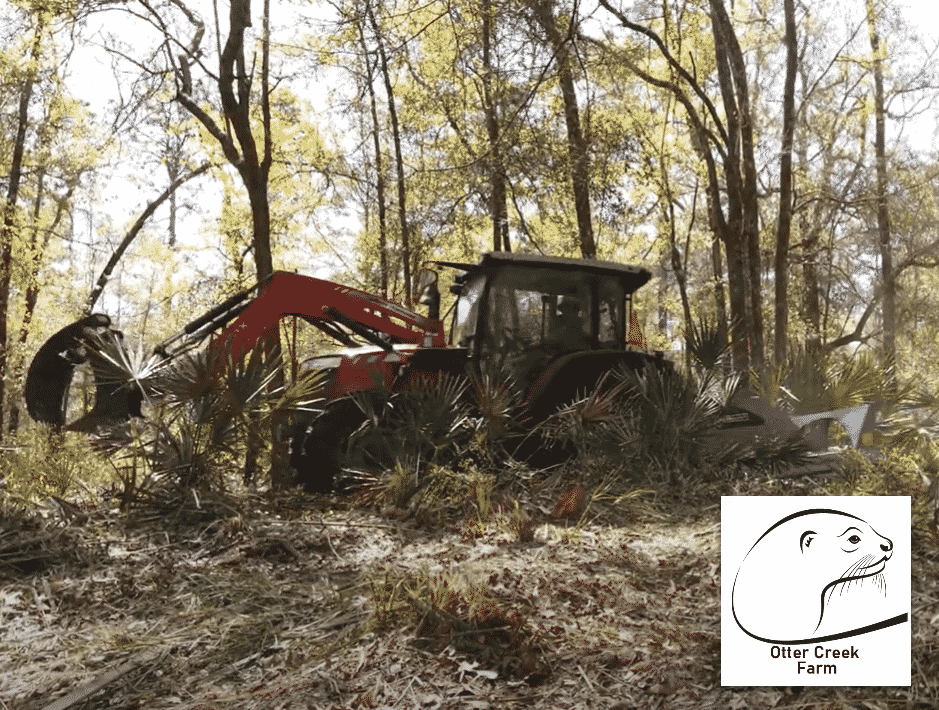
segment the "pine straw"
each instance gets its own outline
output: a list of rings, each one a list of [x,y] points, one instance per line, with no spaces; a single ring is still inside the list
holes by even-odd
[[[83,569],[73,564],[7,584],[0,591],[0,708],[41,709],[147,649],[162,653],[96,694],[84,708],[239,710],[295,708],[771,708],[933,708],[939,700],[939,606],[937,542],[914,550],[913,688],[807,688],[800,694],[777,688],[720,688],[720,535],[717,500],[673,515],[635,508],[616,526],[610,509],[581,528],[560,526],[545,518],[546,505],[526,503],[535,523],[534,541],[519,543],[506,516],[481,528],[471,520],[453,520],[424,529],[359,510],[298,510],[291,519],[230,517],[183,533],[152,526],[128,530],[100,511],[71,540],[89,563]],[[515,624],[498,642],[480,620],[488,607]],[[454,604],[434,604],[443,589],[452,590]]]

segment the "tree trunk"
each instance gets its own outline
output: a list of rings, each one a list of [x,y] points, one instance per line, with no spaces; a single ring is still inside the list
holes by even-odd
[[[666,42],[650,28],[632,22],[607,0],[598,1],[627,28],[644,36],[656,45],[669,66],[669,78],[659,78],[639,67],[621,52],[617,55],[634,73],[648,83],[671,92],[686,110],[694,148],[705,162],[708,175],[707,193],[711,232],[727,249],[727,267],[733,331],[731,339],[734,368],[739,372],[762,363],[763,339],[756,174],[749,100],[743,56],[722,0],[710,0],[717,72],[725,116],[721,116],[693,73],[684,68],[671,53]],[[715,242],[712,251],[712,264],[715,270],[715,299],[720,310],[722,303],[720,244]],[[711,150],[718,152],[724,171],[724,191],[719,180],[717,160]],[[700,109],[685,90],[686,85],[704,108]],[[713,130],[707,126],[699,113],[705,113],[713,125]],[[719,326],[724,324],[723,314],[718,312]]]
[[[752,342],[754,331],[750,280],[751,276],[750,257],[745,220],[745,189],[741,166],[744,160],[741,154],[744,148],[742,135],[743,109],[738,104],[731,67],[728,31],[732,32],[723,9],[722,0],[711,0],[716,65],[726,119],[728,136],[724,166],[727,195],[727,215],[726,224],[721,236],[727,251],[727,263],[732,321],[732,354],[735,371],[744,372],[751,366]]]
[[[891,239],[891,227],[887,193],[888,179],[887,173],[885,127],[885,109],[883,79],[883,66],[886,56],[885,46],[881,42],[877,29],[875,8],[873,0],[868,0],[867,5],[868,25],[873,58],[874,83],[875,126],[876,184],[876,196],[879,251],[881,259],[881,275],[883,286],[882,320],[883,330],[883,346],[885,363],[894,363],[896,355],[896,291]]]
[[[805,346],[807,351],[817,352],[821,344],[821,311],[819,295],[819,287],[816,263],[816,252],[806,254],[802,267],[803,285],[803,299],[804,319],[808,327]]]
[[[265,280],[273,271],[268,190],[268,178],[273,159],[271,128],[269,71],[269,0],[264,1],[261,82],[261,101],[263,144],[263,153],[259,154],[252,127],[250,112],[251,89],[253,77],[248,75],[244,49],[244,32],[251,24],[249,0],[232,0],[230,8],[230,33],[220,57],[218,87],[225,119],[225,131],[221,129],[209,115],[192,97],[192,81],[190,70],[202,51],[199,47],[204,31],[201,21],[183,8],[191,22],[197,25],[196,35],[186,53],[181,55],[177,75],[179,86],[176,98],[207,130],[219,143],[227,159],[237,169],[248,194],[253,216],[253,238],[252,243],[258,280]],[[232,130],[237,140],[237,146],[231,135]]]
[[[21,347],[26,344],[32,319],[40,292],[38,278],[39,270],[42,264],[44,252],[48,245],[51,235],[56,228],[63,213],[61,202],[53,223],[47,228],[42,230],[45,236],[40,240],[40,227],[39,223],[43,202],[45,198],[45,166],[39,165],[37,173],[37,189],[33,209],[29,250],[28,273],[23,316],[20,328],[19,343]],[[9,433],[13,434],[18,430],[20,410],[17,398],[11,402],[8,429]],[[13,373],[13,382],[20,383],[25,368],[25,356],[20,354]],[[65,200],[70,196],[78,179],[69,188]]]
[[[680,295],[686,332],[690,329],[693,322],[687,290],[686,274],[677,242],[675,220],[674,201],[670,184],[667,164],[665,155],[667,134],[663,127],[662,138],[659,147],[659,167],[661,178],[661,191],[660,199],[662,206],[662,220],[667,231],[669,243],[669,257],[671,268],[675,275]],[[697,203],[697,184],[692,203],[691,213],[693,216]],[[690,370],[690,350],[685,347],[686,367]],[[667,125],[667,120],[663,125]]]
[[[405,306],[410,308],[412,299],[411,266],[411,255],[409,233],[406,208],[406,191],[399,125],[394,94],[387,57],[382,36],[370,2],[366,2],[366,7],[375,36],[379,54],[380,64],[385,86],[389,109],[395,153],[398,186],[397,190],[398,200],[399,222],[401,233],[403,276],[405,295]]]
[[[174,183],[180,175],[183,169],[182,154],[185,138],[174,134],[171,127],[171,117],[166,116],[164,127],[167,133],[164,144],[165,154],[165,166],[170,184]],[[167,245],[171,248],[175,247],[177,239],[177,227],[178,211],[177,196],[174,191],[169,198],[169,220],[167,230],[168,234]]]
[[[774,268],[775,274],[775,303],[774,358],[777,366],[785,362],[787,354],[788,328],[788,255],[792,217],[792,166],[793,140],[795,120],[794,99],[798,57],[798,46],[795,17],[794,0],[784,0],[787,59],[783,101],[783,131],[781,145],[780,172],[780,191]]]
[[[739,44],[722,0],[711,0],[711,16],[715,42],[715,55],[728,129],[727,154],[725,173],[727,184],[728,216],[727,244],[732,308],[735,323],[733,343],[735,368],[742,372],[751,367],[759,369],[763,366],[764,350],[759,232],[759,210],[751,111],[745,64]]]
[[[718,332],[722,343],[729,343],[729,329],[727,317],[726,297],[724,289],[724,269],[721,248],[721,240],[715,235],[712,239],[711,257],[713,276],[714,298]]]
[[[683,312],[684,321],[686,325],[686,330],[690,328],[693,321],[688,294],[687,285],[686,273],[676,241],[674,222],[674,212],[671,208],[669,233],[670,235],[670,256],[672,269],[675,274],[679,289]],[[690,368],[690,353],[686,347],[686,366]]]
[[[366,64],[366,83],[370,101],[370,108],[373,127],[372,132],[375,160],[376,186],[379,227],[379,237],[378,241],[381,295],[387,299],[389,282],[387,251],[387,220],[385,202],[385,180],[380,138],[380,126],[377,111],[377,102],[373,83],[374,79],[373,68],[365,38],[363,23],[360,19],[357,23],[364,60]]]
[[[489,165],[491,189],[491,215],[493,227],[493,251],[511,251],[508,229],[507,195],[505,171],[501,150],[501,143],[496,106],[492,94],[492,81],[491,46],[495,23],[495,11],[490,0],[483,0],[482,5],[483,105],[489,142]]]
[[[582,133],[569,44],[570,38],[561,34],[554,14],[553,0],[527,0],[538,22],[547,35],[556,58],[558,70],[558,80],[561,88],[568,139],[571,178],[577,219],[581,253],[585,259],[596,258],[596,247],[592,225],[589,184],[589,158],[587,142]]]
[[[24,82],[21,88],[17,119],[17,130],[13,146],[5,205],[3,211],[3,224],[0,236],[0,441],[3,441],[3,417],[6,394],[6,386],[8,355],[8,325],[12,269],[13,246],[17,230],[17,206],[24,159],[26,135],[29,122],[28,110],[38,69],[38,65],[45,26],[45,12],[41,10],[37,13],[37,20]]]

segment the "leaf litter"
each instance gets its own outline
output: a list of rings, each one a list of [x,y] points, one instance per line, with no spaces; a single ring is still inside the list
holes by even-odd
[[[189,528],[153,521],[138,526],[105,507],[89,509],[84,525],[3,527],[8,557],[16,534],[28,538],[41,566],[25,570],[4,566],[0,600],[0,707],[21,709],[118,708],[233,710],[305,708],[698,708],[933,707],[939,694],[939,591],[939,555],[935,544],[914,550],[914,680],[912,688],[721,688],[720,683],[720,529],[715,492],[711,504],[634,504],[625,515],[610,508],[576,524],[545,515],[552,507],[529,502],[533,534],[523,543],[508,511],[484,525],[470,516],[431,521],[403,520],[340,503],[331,507],[301,499],[269,505],[261,498],[240,501],[240,513]]]

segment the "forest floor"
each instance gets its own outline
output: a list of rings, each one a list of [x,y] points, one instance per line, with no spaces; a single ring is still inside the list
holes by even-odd
[[[106,506],[88,509],[80,523],[0,529],[0,559],[9,563],[18,540],[21,561],[42,550],[59,556],[43,570],[0,579],[0,708],[22,710],[81,708],[236,710],[306,708],[618,708],[935,708],[939,704],[939,550],[934,542],[913,541],[913,683],[911,687],[729,688],[720,685],[720,494],[766,494],[760,483],[703,486],[693,501],[667,500],[649,492],[606,506],[592,505],[581,522],[553,518],[549,502],[525,501],[527,528],[510,503],[483,524],[471,513],[455,511],[421,519],[396,511],[379,513],[341,499],[243,499],[239,513],[197,525],[171,525],[165,520],[134,523]]]

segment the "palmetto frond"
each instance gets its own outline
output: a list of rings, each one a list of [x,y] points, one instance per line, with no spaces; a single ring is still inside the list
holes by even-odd
[[[110,330],[100,334],[95,334],[87,339],[87,356],[92,368],[96,388],[94,409],[68,426],[73,430],[91,432],[117,424],[130,416],[138,416],[140,412],[140,403],[152,394],[151,379],[162,367],[160,359],[148,354],[141,347],[131,348],[126,347],[122,335],[117,331]]]
[[[477,417],[476,424],[477,431],[482,435],[483,443],[489,446],[502,440],[513,428],[517,428],[520,423],[519,418],[522,407],[523,396],[516,382],[507,371],[487,371],[473,376],[470,380],[470,387]]]
[[[795,413],[809,413],[834,409],[829,391],[830,382],[829,375],[830,356],[822,351],[799,346],[790,348],[788,361],[783,383],[786,392],[789,396]]]
[[[435,462],[448,453],[455,454],[470,437],[473,428],[466,396],[468,384],[465,378],[440,373],[435,377],[418,380],[413,387],[403,392],[391,393],[379,390],[355,393],[352,397],[366,420],[350,441],[350,449],[368,452],[367,456],[389,467],[394,461]]]
[[[699,367],[705,370],[712,370],[723,366],[729,358],[731,347],[727,337],[727,333],[722,330],[717,322],[711,322],[705,317],[701,317],[696,327],[694,322],[689,323],[685,333],[686,346]]]
[[[95,373],[96,381],[100,384],[112,384],[116,386],[135,386],[145,393],[150,393],[152,381],[162,372],[166,365],[166,360],[147,351],[140,346],[128,347],[119,331],[109,330],[102,334],[95,334],[93,338],[88,338],[88,355]]]
[[[617,438],[610,433],[622,429],[621,414],[622,396],[626,388],[624,382],[618,382],[611,387],[604,386],[609,374],[608,372],[601,379],[596,386],[589,394],[561,407],[538,427],[538,431],[550,442],[573,443],[582,453],[598,448],[609,448],[609,443]]]

